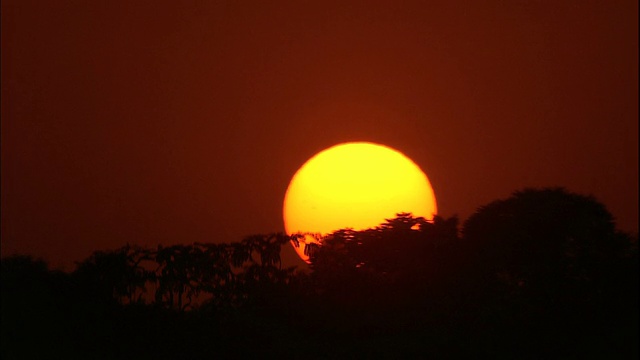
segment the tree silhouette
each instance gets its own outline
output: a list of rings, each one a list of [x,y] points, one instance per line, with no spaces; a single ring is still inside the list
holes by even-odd
[[[236,278],[232,268],[232,259],[231,246],[225,243],[217,244],[209,244],[197,243],[193,245],[202,249],[202,256],[198,257],[199,262],[197,265],[202,273],[198,287],[199,292],[211,295],[207,301],[211,306],[218,307],[224,307],[231,306],[236,299],[235,294],[235,287]]]
[[[236,247],[233,249],[241,251],[245,260],[242,266],[242,270],[236,276],[238,284],[236,291],[242,294],[244,300],[259,303],[263,303],[275,293],[280,292],[289,285],[294,275],[295,267],[283,268],[280,254],[282,245],[290,244],[292,237],[280,233],[274,233],[265,235],[255,235],[247,237],[241,242],[242,247]]]
[[[392,286],[403,289],[410,288],[422,288],[425,282],[436,278],[436,272],[442,275],[442,267],[447,260],[454,262],[448,249],[459,243],[458,239],[457,218],[444,219],[436,216],[432,222],[420,217],[414,217],[409,213],[399,213],[395,218],[387,220],[378,227],[362,231],[347,229],[339,230],[321,239],[319,243],[312,248],[311,259],[315,277],[321,286],[340,292],[356,288],[363,293],[365,286],[367,290],[382,289]]]
[[[113,251],[97,251],[84,261],[78,263],[74,275],[85,289],[90,289],[97,295],[104,299],[112,299],[122,303],[132,303],[141,301],[141,296],[146,290],[146,283],[152,279],[153,275],[150,271],[144,268],[142,262],[151,260],[151,254],[140,247],[128,245]]]
[[[436,215],[431,221],[403,212],[376,227],[361,231],[346,228],[319,238],[304,249],[311,258],[311,273],[305,274],[283,266],[281,257],[282,245],[301,243],[305,235],[266,234],[249,236],[238,242],[181,244],[148,248],[127,245],[116,250],[95,252],[69,274],[49,270],[44,262],[20,255],[2,259],[2,343],[0,347],[3,358],[37,357],[38,349],[47,349],[50,358],[89,358],[98,353],[107,358],[199,358],[211,356],[340,358],[408,357],[580,358],[637,355],[638,315],[638,239],[617,231],[611,214],[593,198],[554,188],[550,189],[526,189],[482,207],[467,220],[459,233],[457,217],[445,218]]]
[[[70,353],[74,353],[74,343],[73,338],[80,318],[73,316],[86,299],[85,294],[77,291],[69,275],[61,271],[50,270],[44,260],[22,255],[14,255],[2,259],[0,268],[0,283],[1,307],[0,325],[1,331],[0,340],[0,354],[2,358],[38,358],[44,348],[48,350],[48,356],[56,358],[68,358]]]
[[[158,266],[156,270],[157,287],[155,296],[156,304],[163,304],[168,307],[183,311],[192,304],[195,297],[197,297],[204,288],[204,281],[213,279],[208,275],[215,266],[216,262],[206,255],[219,254],[219,253],[203,251],[201,247],[190,245],[175,245],[167,247],[159,246],[155,254],[155,260]]]
[[[527,189],[516,192],[508,199],[495,201],[482,207],[465,222],[463,229],[464,240],[470,252],[476,256],[478,270],[485,269],[490,276],[497,277],[514,286],[553,291],[563,288],[565,281],[597,281],[603,271],[629,251],[627,238],[616,231],[613,218],[604,206],[591,197],[570,193],[561,188]]]
[[[630,236],[616,231],[613,218],[603,205],[591,197],[568,192],[561,188],[545,188],[520,190],[507,199],[495,201],[481,208],[466,221],[463,227],[463,239],[466,257],[470,265],[468,273],[479,286],[473,294],[485,315],[500,332],[512,338],[517,337],[522,346],[542,346],[561,349],[569,356],[584,356],[609,357],[613,348],[624,354],[637,352],[637,341],[629,339],[629,334],[638,334],[637,318],[638,280],[637,256],[633,254]]]

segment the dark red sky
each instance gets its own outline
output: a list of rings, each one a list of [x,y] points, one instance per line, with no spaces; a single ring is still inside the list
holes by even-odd
[[[477,207],[526,186],[564,186],[573,191],[593,195],[608,206],[623,230],[638,231],[638,1],[476,1],[406,2],[340,1],[330,6],[327,2],[227,1],[168,2],[148,1],[74,1],[2,0],[2,254],[21,252],[45,257],[54,266],[66,266],[98,249],[113,248],[128,242],[144,245],[239,240],[245,235],[283,230],[281,208],[287,184],[298,167],[314,153],[342,141],[364,140],[387,144],[407,154],[427,172],[435,190],[441,215],[467,218]]]

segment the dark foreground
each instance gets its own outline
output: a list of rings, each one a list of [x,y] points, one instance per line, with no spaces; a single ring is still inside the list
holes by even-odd
[[[177,245],[152,249],[127,246],[117,250],[95,253],[70,274],[49,270],[44,262],[20,255],[1,259],[1,359],[121,359],[280,358],[284,359],[415,358],[456,359],[460,358],[543,359],[638,359],[638,263],[637,238],[617,231],[609,213],[595,200],[556,189],[519,191],[511,198],[490,203],[467,220],[460,232],[456,218],[427,221],[403,213],[374,229],[360,232],[342,230],[322,239],[322,247],[309,247],[313,270],[307,274],[282,267],[279,253],[293,238],[280,234],[252,236],[238,243]]]

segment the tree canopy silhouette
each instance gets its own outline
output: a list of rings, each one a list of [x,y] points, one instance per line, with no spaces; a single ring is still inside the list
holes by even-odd
[[[559,291],[568,282],[597,282],[598,287],[605,284],[603,276],[612,268],[618,267],[621,260],[630,256],[631,244],[629,236],[616,230],[613,217],[604,206],[592,197],[571,193],[561,188],[519,190],[507,199],[494,201],[482,207],[465,222],[462,231],[468,251],[474,255],[476,270],[499,278],[504,282],[517,286],[552,291]]]
[[[494,319],[500,318],[500,324],[505,334],[518,337],[520,344],[554,347],[568,352],[564,356],[577,356],[575,351],[587,350],[582,355],[607,357],[611,348],[618,348],[624,353],[637,353],[637,341],[632,338],[638,335],[638,271],[637,242],[629,235],[616,230],[614,219],[604,206],[592,197],[569,192],[562,188],[543,188],[518,191],[508,198],[494,201],[482,207],[465,222],[462,231],[465,250],[470,266],[468,274],[479,284],[474,296]],[[593,341],[592,346],[584,347],[584,341]],[[576,347],[572,355],[568,351],[568,347]],[[517,325],[527,323],[527,329]]]
[[[614,219],[604,206],[591,197],[572,193],[560,188],[526,189],[481,207],[459,228],[458,219],[435,216],[432,221],[403,212],[368,230],[341,229],[306,247],[311,260],[311,274],[282,266],[281,246],[300,242],[301,235],[269,234],[249,236],[238,242],[180,244],[150,248],[130,245],[108,251],[96,251],[69,274],[49,270],[45,262],[22,255],[1,259],[2,310],[2,356],[7,358],[36,357],[40,349],[48,349],[47,357],[160,358],[199,358],[208,356],[338,358],[421,357],[580,358],[591,356],[636,358],[638,353],[638,267],[637,238],[616,230]]]
[[[409,213],[399,213],[394,219],[388,219],[377,227],[361,231],[349,229],[338,230],[322,238],[318,243],[310,246],[310,258],[314,274],[321,283],[328,288],[352,287],[354,282],[360,287],[369,286],[379,290],[381,286],[394,286],[407,287],[422,281],[433,281],[440,275],[444,275],[439,267],[448,259],[453,260],[447,251],[459,242],[457,225],[458,221],[456,217],[447,219],[437,216],[430,222],[421,217],[414,217]]]

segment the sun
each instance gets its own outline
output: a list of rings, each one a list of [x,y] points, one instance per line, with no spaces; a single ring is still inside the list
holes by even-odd
[[[387,146],[366,142],[351,142],[336,145],[320,152],[307,161],[294,175],[289,185],[284,199],[283,214],[285,229],[288,234],[303,233],[312,233],[327,234],[339,229],[350,228],[361,230],[374,227],[401,212],[408,212],[431,220],[437,211],[435,195],[427,176],[415,163],[402,153]],[[300,257],[308,262],[308,258],[304,253],[304,244],[295,248]]]

